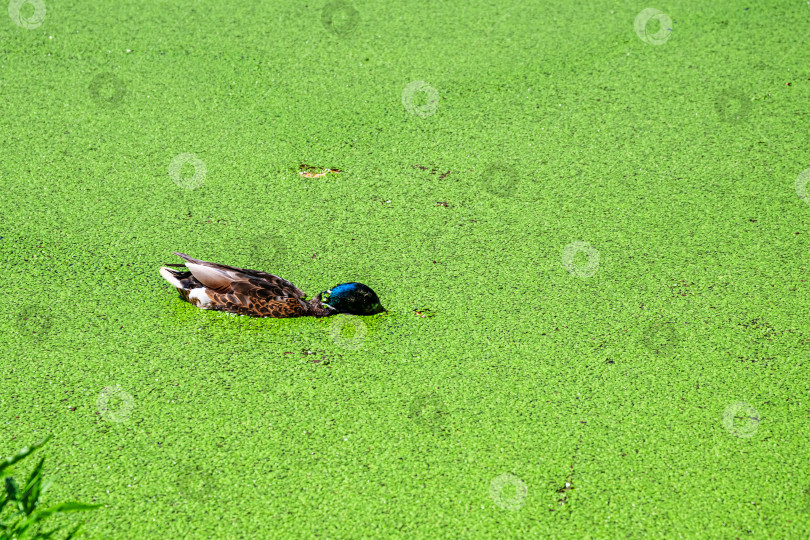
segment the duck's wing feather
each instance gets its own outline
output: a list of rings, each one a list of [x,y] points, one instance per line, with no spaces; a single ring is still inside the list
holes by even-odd
[[[201,282],[205,287],[221,294],[234,294],[247,297],[270,298],[304,298],[306,294],[290,282],[278,276],[259,271],[240,268],[203,261],[175,251],[174,254],[186,260],[186,266],[195,278]]]

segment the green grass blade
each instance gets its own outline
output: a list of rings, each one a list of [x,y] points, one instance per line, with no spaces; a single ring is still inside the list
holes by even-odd
[[[76,502],[65,502],[54,505],[43,511],[42,513],[49,512],[48,516],[54,513],[61,513],[93,510],[103,506],[103,504],[88,504]]]
[[[50,435],[41,442],[30,447],[23,447],[16,455],[0,460],[0,476],[3,476],[3,471],[26,457],[46,444],[51,437]]]
[[[30,518],[26,520],[18,523],[17,523],[11,528],[12,536],[15,539],[23,538],[31,524],[29,521]]]
[[[54,505],[46,509],[29,516],[20,524],[13,528],[14,538],[22,538],[28,529],[55,514],[71,512],[93,510],[103,505],[100,504],[92,505],[75,502],[67,502]],[[79,529],[77,527],[74,532]]]
[[[42,473],[45,457],[42,457],[31,473],[26,483],[22,497],[20,498],[27,516],[33,513],[40,501],[41,495],[42,477]]]
[[[47,480],[43,480],[40,490],[40,497],[44,496],[44,495],[50,488],[53,483],[53,481],[49,479]]]
[[[13,477],[5,477],[5,485],[7,496],[7,501],[17,501],[18,499],[19,488],[16,482]]]
[[[25,521],[31,521],[31,524],[37,523],[57,513],[62,513],[92,510],[102,506],[101,504],[87,504],[75,502],[66,502],[54,505],[31,516]]]
[[[6,494],[0,502],[0,512],[9,504],[13,502],[12,511],[0,524],[0,540],[15,540],[23,538],[44,539],[52,538],[63,527],[57,527],[47,531],[38,530],[29,536],[29,531],[54,514],[92,510],[104,505],[67,502],[53,505],[43,510],[38,510],[42,497],[52,484],[52,480],[45,480],[43,472],[45,457],[41,458],[31,472],[22,489],[12,476],[7,476],[10,467],[43,446],[50,439],[50,435],[39,444],[24,448],[13,456],[0,461],[0,472],[5,471],[6,475],[0,476],[4,481]],[[78,523],[68,534],[66,538],[74,538],[84,523]]]

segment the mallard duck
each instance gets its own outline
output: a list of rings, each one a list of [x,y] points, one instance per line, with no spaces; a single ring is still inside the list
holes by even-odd
[[[271,317],[278,318],[307,316],[324,317],[341,313],[357,315],[372,315],[386,311],[382,306],[376,293],[366,285],[359,283],[343,283],[319,294],[311,300],[305,300],[306,295],[292,283],[280,277],[260,271],[245,269],[203,261],[178,252],[173,253],[185,260],[185,264],[167,264],[174,267],[187,267],[185,271],[174,270],[165,266],[160,268],[160,275],[177,289],[183,299],[200,308],[223,311],[256,317]]]

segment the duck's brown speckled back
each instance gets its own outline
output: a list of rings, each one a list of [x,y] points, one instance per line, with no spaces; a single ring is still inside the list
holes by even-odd
[[[181,297],[200,308],[223,311],[258,317],[269,317],[280,318],[306,316],[322,317],[336,314],[337,310],[321,302],[320,295],[309,301],[305,300],[305,293],[287,280],[265,272],[240,268],[203,261],[178,252],[174,253],[186,261],[187,271],[179,271],[164,267],[160,269],[161,275],[179,291]]]

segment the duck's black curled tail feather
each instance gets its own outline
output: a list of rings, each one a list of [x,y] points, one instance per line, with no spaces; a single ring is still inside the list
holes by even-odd
[[[179,294],[180,298],[191,303],[190,293],[195,289],[203,287],[201,283],[192,275],[190,271],[179,271],[164,267],[160,267],[160,275],[168,282],[175,287]],[[185,266],[183,265],[172,265],[175,266]]]
[[[203,287],[202,283],[195,278],[190,271],[177,271],[163,266],[160,270],[160,274],[165,280],[178,289],[183,296],[187,296],[188,292],[194,289]],[[185,265],[176,265],[180,267]]]

